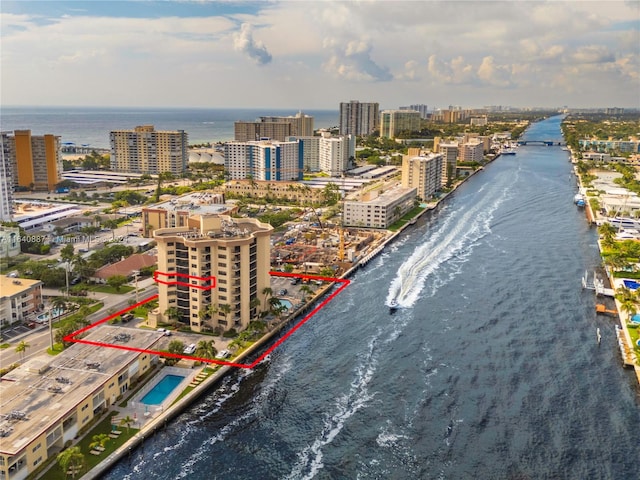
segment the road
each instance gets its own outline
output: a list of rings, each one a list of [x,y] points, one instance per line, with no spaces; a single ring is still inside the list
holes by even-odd
[[[0,351],[0,369],[17,362],[23,362],[43,354],[50,345],[50,337],[48,325],[43,325],[35,330],[11,340],[11,346]],[[88,316],[89,323],[94,323],[104,318],[109,315],[108,311],[111,309],[116,312],[129,306],[129,301],[136,298],[135,292],[131,292],[123,295],[105,295],[101,298],[96,296],[96,300],[100,300],[104,302],[104,308]],[[151,296],[157,294],[157,286],[153,285],[147,287],[137,295],[142,300]],[[23,340],[30,345],[23,356],[14,351],[18,343]],[[122,326],[128,326],[126,323]]]

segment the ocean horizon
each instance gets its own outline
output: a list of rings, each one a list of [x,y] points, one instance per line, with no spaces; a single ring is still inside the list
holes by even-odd
[[[131,129],[139,125],[153,125],[158,130],[184,130],[189,135],[189,144],[212,143],[234,140],[234,121],[252,121],[261,116],[285,116],[294,115],[299,111],[314,117],[314,129],[338,126],[339,110],[265,108],[255,109],[248,108],[154,107],[124,107],[110,106],[106,107],[66,106],[1,106],[0,111],[0,130],[7,131],[30,129],[34,135],[51,134],[60,136],[62,144],[73,144],[98,148],[109,148],[109,132],[113,130]]]

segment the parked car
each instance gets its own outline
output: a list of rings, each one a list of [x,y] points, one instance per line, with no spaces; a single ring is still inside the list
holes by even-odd
[[[189,355],[193,354],[195,352],[196,348],[196,344],[191,344],[184,348],[183,353]]]
[[[288,290],[284,288],[278,291],[278,295],[282,296],[287,294],[288,292]]]
[[[293,285],[297,285],[300,281],[300,279],[299,277],[295,277],[293,278],[292,278],[290,282],[292,286]]]
[[[225,350],[220,351],[216,356],[216,358],[223,359],[227,358],[231,355],[230,351],[225,349]]]

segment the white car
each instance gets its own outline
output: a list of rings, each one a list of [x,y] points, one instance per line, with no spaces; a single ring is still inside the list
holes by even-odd
[[[171,336],[171,331],[164,328],[158,328],[157,331],[161,333],[163,333],[164,336]]]
[[[190,355],[194,353],[196,349],[196,344],[191,344],[186,347],[185,348],[183,351],[184,354]]]
[[[230,350],[221,350],[216,356],[216,358],[223,359],[227,358],[232,354],[228,351]]]

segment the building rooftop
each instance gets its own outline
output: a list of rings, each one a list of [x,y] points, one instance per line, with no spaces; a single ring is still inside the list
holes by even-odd
[[[139,355],[139,352],[81,344],[74,344],[55,357],[42,356],[31,360],[5,375],[0,383],[0,452],[14,456],[24,447],[41,435],[62,418],[66,416]],[[156,331],[135,329],[102,325],[91,330],[85,339],[96,342],[125,345],[132,348],[149,349],[162,338],[162,334]]]
[[[97,270],[93,276],[93,277],[106,279],[115,275],[122,275],[126,277],[132,275],[134,271],[139,270],[144,267],[148,267],[157,264],[157,256],[145,254],[134,254],[123,260],[103,267]],[[146,239],[146,243],[150,242]]]
[[[189,211],[195,214],[223,214],[228,212],[232,207],[220,202],[223,198],[222,194],[217,194],[210,192],[193,192],[168,201],[162,202],[145,208],[151,210],[163,209],[169,211]]]
[[[416,188],[403,187],[399,186],[392,187],[394,188],[386,190],[382,194],[378,194],[375,190],[367,193],[362,196],[360,200],[349,200],[345,203],[355,204],[362,203],[360,204],[379,205],[384,206],[389,204],[398,198],[412,191],[416,193]]]
[[[12,278],[4,275],[0,277],[0,298],[7,298],[12,297],[26,291],[38,284],[42,285],[42,281],[22,278]]]

